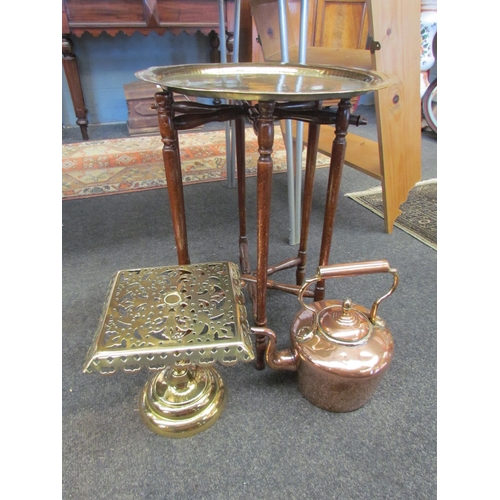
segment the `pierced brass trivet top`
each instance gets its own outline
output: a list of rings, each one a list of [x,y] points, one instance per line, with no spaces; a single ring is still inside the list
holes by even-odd
[[[162,370],[170,366],[211,365],[218,362],[224,365],[232,365],[240,361],[249,361],[254,358],[238,266],[231,262],[210,263],[126,270],[117,272],[110,285],[105,305],[95,337],[84,364],[84,373],[96,372],[109,375],[120,368],[127,372],[134,372],[146,367],[151,370]]]
[[[226,365],[233,365],[239,361],[251,361],[254,357],[239,270],[235,263],[228,262],[210,263],[125,270],[117,272],[111,282],[97,331],[84,365],[84,373],[112,374],[119,368],[127,372],[135,372],[144,367],[157,372],[149,380],[141,392],[139,400],[139,412],[145,424],[154,432],[163,436],[178,438],[191,436],[208,428],[216,422],[225,407],[226,389],[222,379],[213,366],[217,362]]]

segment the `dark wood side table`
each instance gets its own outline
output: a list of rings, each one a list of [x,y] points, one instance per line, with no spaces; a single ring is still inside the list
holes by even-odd
[[[385,75],[371,71],[333,67],[267,63],[244,63],[220,65],[202,65],[196,64],[151,68],[135,73],[139,79],[159,84],[163,90],[155,95],[163,147],[163,156],[179,264],[190,264],[178,137],[178,131],[190,129],[214,121],[222,122],[234,120],[236,125],[236,157],[240,232],[239,240],[241,277],[248,283],[253,305],[254,321],[257,327],[267,326],[266,297],[268,287],[297,294],[305,278],[308,232],[312,203],[314,178],[320,125],[335,125],[335,138],[332,144],[331,159],[319,262],[320,267],[328,264],[337,202],[346,147],[346,136],[349,124],[361,124],[361,118],[350,115],[350,98],[391,85],[393,81]],[[297,256],[270,267],[268,254],[273,164],[272,153],[275,120],[299,120],[309,123],[300,242]],[[259,158],[257,164],[257,267],[254,274],[250,270],[246,229],[244,136],[246,118],[252,121],[258,138]],[[195,102],[174,102],[173,92],[199,97],[229,100],[230,104],[220,105],[207,105]],[[296,267],[296,284],[273,282],[267,278],[276,271]],[[256,361],[258,370],[264,368],[265,336],[256,335]],[[328,99],[340,99],[337,110],[321,110],[321,102]],[[319,282],[311,296],[316,300],[324,300],[324,282]]]
[[[199,31],[207,36],[211,46],[211,62],[220,62],[219,43],[219,9],[217,0],[184,0],[180,2],[176,0],[62,0],[62,42],[63,66],[77,119],[76,123],[80,126],[83,139],[88,139],[87,127],[88,123],[83,93],[76,59],[73,49],[72,37],[81,37],[85,31],[96,37],[104,32],[114,37],[119,31],[129,36],[136,32],[146,35],[152,32],[162,35],[168,31],[177,35],[183,31],[193,34]],[[241,40],[240,61],[251,61],[251,43],[248,42],[251,36],[251,21],[249,0],[243,0],[240,33]],[[234,2],[226,0],[224,4],[228,31],[232,29],[231,24],[233,19]]]

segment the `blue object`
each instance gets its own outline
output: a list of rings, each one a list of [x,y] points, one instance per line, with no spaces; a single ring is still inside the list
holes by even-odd
[[[127,122],[128,114],[123,85],[135,81],[134,72],[153,66],[161,66],[178,64],[210,62],[210,53],[211,47],[207,36],[199,32],[189,36],[185,31],[178,35],[168,32],[161,36],[153,32],[145,36],[139,33],[128,36],[121,32],[113,37],[105,33],[95,37],[87,33],[80,37],[72,37],[88,116],[89,124]],[[62,71],[62,126],[76,126],[76,118],[64,71]]]

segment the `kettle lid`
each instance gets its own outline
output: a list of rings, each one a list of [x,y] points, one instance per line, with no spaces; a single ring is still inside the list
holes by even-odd
[[[347,345],[355,345],[365,343],[371,334],[372,330],[372,324],[368,317],[358,310],[354,308],[351,299],[345,299],[343,303],[337,302],[322,309],[317,318],[317,325],[319,332],[329,339],[335,342]]]

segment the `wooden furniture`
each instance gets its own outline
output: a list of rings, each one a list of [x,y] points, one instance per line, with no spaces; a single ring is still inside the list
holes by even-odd
[[[127,105],[128,116],[127,123],[127,127],[128,131],[131,136],[149,134],[153,133],[158,131],[158,123],[156,110],[154,108],[154,95],[157,91],[156,85],[145,82],[134,81],[124,85],[124,92]]]
[[[123,85],[128,114],[127,127],[130,136],[147,135],[159,132],[157,112],[155,108],[155,95],[158,90],[157,86],[151,83],[139,81],[134,81]],[[197,98],[188,98],[181,94],[175,94],[176,101],[187,100],[195,101]]]
[[[328,264],[342,169],[345,155],[347,130],[350,123],[359,124],[359,118],[350,115],[350,98],[388,85],[388,81],[373,72],[358,70],[350,71],[292,65],[286,66],[262,63],[255,64],[224,66],[224,70],[208,65],[189,65],[173,68],[152,68],[136,73],[137,78],[160,85],[165,90],[156,94],[156,99],[170,207],[179,264],[190,264],[178,137],[178,131],[190,129],[213,121],[225,122],[234,120],[236,131],[236,160],[240,230],[239,240],[241,277],[248,282],[254,308],[254,320],[257,327],[266,327],[266,301],[267,287],[297,294],[304,281],[307,256],[308,229],[311,214],[319,129],[321,124],[335,124],[335,136],[331,150],[331,159],[319,262],[320,267]],[[270,215],[273,165],[272,154],[274,121],[288,119],[309,122],[309,129],[299,251],[297,255],[275,266],[269,266]],[[258,137],[259,157],[257,164],[257,268],[254,274],[250,269],[246,228],[244,119],[251,118]],[[193,102],[174,102],[173,91],[196,97],[233,100],[234,104],[207,105]],[[276,271],[296,267],[296,284],[277,283],[267,278]],[[257,368],[264,369],[265,335],[257,335],[256,344]],[[340,99],[337,111],[318,109],[317,103],[328,98]],[[315,301],[324,299],[324,282],[319,282],[313,294]]]
[[[420,0],[317,0],[311,2],[309,8],[308,46],[306,53],[306,64],[325,64],[372,69],[396,77],[399,82],[392,87],[375,92],[378,139],[374,141],[352,134],[349,138],[349,145],[346,152],[345,164],[374,178],[381,182],[384,201],[385,229],[388,233],[392,232],[394,221],[401,212],[399,207],[406,199],[409,192],[421,178],[421,128],[419,83],[420,73]],[[264,59],[270,61],[280,60],[279,26],[276,0],[252,0],[252,12]],[[297,40],[300,12],[300,0],[291,0],[287,3],[290,62],[297,59]],[[332,127],[322,126],[318,150],[329,156],[334,133]]]
[[[174,0],[62,0],[62,43],[63,65],[77,119],[76,123],[80,126],[83,138],[88,139],[87,127],[88,123],[83,93],[76,59],[73,49],[72,37],[80,37],[85,31],[95,36],[105,33],[114,36],[120,31],[128,35],[139,32],[145,35],[154,31],[161,35],[168,31],[178,34],[184,31],[190,34],[200,31],[208,37],[212,47],[212,62],[218,62],[219,30],[219,13],[217,0],[185,0],[181,2]],[[241,10],[241,20],[240,37],[245,41],[251,33],[248,0],[243,0]],[[251,44],[241,43],[240,61],[251,61]],[[226,1],[225,5],[228,31],[231,30],[234,3]]]

